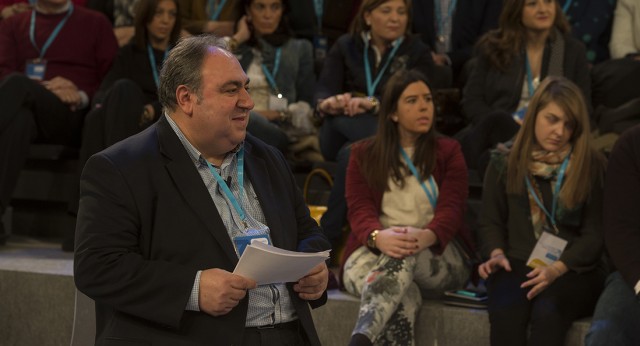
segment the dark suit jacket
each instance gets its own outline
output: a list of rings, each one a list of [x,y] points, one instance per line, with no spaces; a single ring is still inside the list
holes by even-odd
[[[460,70],[465,62],[471,58],[473,52],[473,48],[478,39],[485,33],[490,30],[498,27],[498,21],[502,6],[502,0],[458,0],[452,19],[451,45],[450,50],[447,54],[451,60],[453,67],[456,71]],[[423,41],[433,50],[435,50],[436,34],[437,23],[435,18],[435,6],[433,0],[413,0],[413,31],[421,36]]]
[[[233,246],[213,201],[187,152],[164,116],[157,123],[141,133],[125,140],[92,157],[85,166],[81,181],[80,207],[77,222],[75,264],[75,281],[78,289],[96,301],[97,334],[96,344],[110,345],[128,341],[127,345],[197,345],[202,344],[241,345],[248,304],[248,296],[226,316],[214,317],[201,312],[185,311],[197,271],[210,268],[219,268],[232,272],[238,260]],[[245,144],[246,173],[253,185],[268,223],[274,245],[281,248],[308,252],[328,249],[330,245],[309,213],[285,159],[277,150],[248,135]],[[299,318],[312,344],[319,344],[307,303],[299,298],[288,285]],[[326,302],[326,294],[320,300],[309,302],[314,308]]]

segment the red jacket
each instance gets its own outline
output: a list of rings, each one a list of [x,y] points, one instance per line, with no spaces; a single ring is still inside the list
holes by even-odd
[[[473,249],[470,233],[464,222],[464,215],[466,208],[466,201],[468,194],[468,172],[458,141],[444,137],[438,137],[436,145],[436,164],[433,175],[439,190],[437,204],[433,219],[424,227],[432,230],[438,238],[438,243],[431,248],[434,253],[440,254],[454,237],[460,235],[467,247]],[[347,171],[346,184],[346,198],[348,206],[348,217],[351,228],[342,260],[342,267],[353,251],[359,247],[365,245],[369,234],[374,230],[383,228],[379,220],[383,191],[374,191],[366,182],[361,172],[359,163],[364,153],[368,148],[371,142],[365,141],[353,145]]]

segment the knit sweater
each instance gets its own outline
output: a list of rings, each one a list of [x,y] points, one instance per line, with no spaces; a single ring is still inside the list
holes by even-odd
[[[98,88],[102,79],[109,69],[118,49],[118,45],[109,22],[102,14],[79,6],[75,6],[72,14],[69,18],[45,53],[46,69],[44,80],[50,80],[58,75],[71,81],[81,90],[91,97]],[[11,17],[0,23],[0,80],[14,72],[24,73],[27,61],[40,57],[39,50],[34,47],[29,37],[31,10]],[[35,24],[35,41],[37,46],[41,48],[57,25],[65,16],[65,12],[57,14],[47,14],[37,13]]]

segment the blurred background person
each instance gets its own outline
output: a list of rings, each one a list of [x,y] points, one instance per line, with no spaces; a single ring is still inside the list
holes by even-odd
[[[558,2],[551,0],[505,0],[500,20],[500,27],[487,33],[480,39],[477,49],[477,60],[464,88],[462,103],[463,113],[471,123],[466,133],[460,135],[466,162],[469,167],[476,169],[482,175],[489,159],[489,151],[498,144],[510,140],[518,130],[529,103],[537,87],[546,76],[565,76],[579,86],[587,103],[587,108],[591,110],[590,74],[584,45],[569,34],[570,28]]]
[[[286,153],[290,153],[289,158],[312,161],[321,161],[316,130],[312,122],[313,95],[315,88],[315,80],[312,43],[306,40],[293,38],[293,34],[288,24],[289,0],[243,0],[242,4],[246,14],[239,20],[236,33],[226,40],[251,80],[250,94],[255,104],[248,127],[249,132]]]
[[[234,28],[236,23],[242,15],[242,8],[239,0],[179,0],[181,11],[181,19],[182,27],[191,34],[195,35],[203,33],[212,33],[219,37],[226,36],[231,36],[234,32]]]

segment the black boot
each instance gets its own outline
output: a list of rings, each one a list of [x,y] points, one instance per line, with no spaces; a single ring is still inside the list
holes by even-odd
[[[5,209],[6,208],[1,205],[0,206],[0,246],[5,245],[6,243],[6,239],[8,238],[8,234],[6,233],[3,221]]]
[[[351,338],[350,343],[349,341],[349,346],[372,346],[373,344],[369,339],[368,337],[362,334],[354,334]]]

